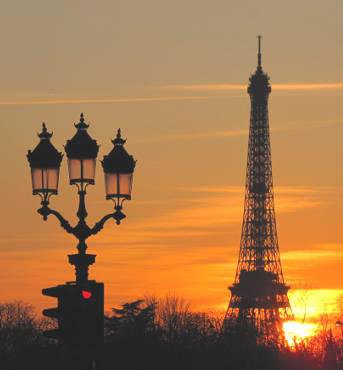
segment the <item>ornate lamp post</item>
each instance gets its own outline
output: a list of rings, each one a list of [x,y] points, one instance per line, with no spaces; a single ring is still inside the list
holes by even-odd
[[[95,262],[95,255],[86,253],[87,247],[86,241],[89,237],[98,233],[103,227],[107,220],[114,219],[118,225],[125,216],[122,212],[123,201],[131,199],[132,178],[136,161],[127,152],[124,147],[125,141],[121,137],[120,128],[116,137],[113,141],[114,148],[108,155],[104,156],[102,163],[105,175],[106,193],[106,198],[114,201],[114,212],[106,215],[91,228],[86,222],[87,214],[85,203],[86,190],[89,185],[95,185],[95,178],[96,160],[99,148],[95,140],[91,138],[87,131],[89,125],[85,123],[84,117],[81,112],[80,122],[74,125],[78,132],[65,144],[65,150],[67,155],[70,184],[77,186],[79,198],[79,205],[77,213],[78,222],[74,227],[57,211],[49,207],[50,196],[58,193],[59,170],[63,155],[55,149],[50,140],[53,134],[48,132],[44,122],[42,131],[39,135],[40,141],[36,148],[28,153],[27,157],[31,168],[33,195],[40,195],[42,207],[38,209],[38,213],[42,215],[45,221],[51,215],[56,217],[65,231],[75,236],[78,240],[78,253],[69,255],[69,263],[75,266],[77,284],[82,284],[88,282],[88,267]]]
[[[44,122],[42,132],[38,135],[41,140],[33,151],[29,151],[27,156],[31,169],[33,195],[39,195],[41,199],[41,207],[38,211],[45,221],[51,215],[56,217],[65,231],[75,236],[78,241],[77,247],[78,253],[69,255],[69,263],[75,267],[76,275],[76,281],[48,288],[42,290],[43,295],[57,298],[57,307],[43,310],[43,315],[57,319],[58,329],[49,330],[44,333],[47,337],[58,339],[60,345],[67,349],[69,361],[69,368],[80,370],[103,370],[104,316],[104,284],[93,280],[88,280],[88,267],[95,262],[95,255],[86,253],[87,249],[86,241],[89,237],[98,233],[104,226],[107,220],[114,219],[118,225],[125,216],[122,211],[123,201],[131,199],[132,177],[136,162],[127,152],[124,148],[125,141],[121,137],[120,128],[116,137],[113,141],[114,147],[110,153],[104,156],[102,163],[105,175],[106,199],[114,200],[114,212],[106,215],[91,227],[86,223],[87,213],[85,202],[87,186],[95,184],[96,159],[99,149],[97,142],[91,138],[87,131],[89,126],[85,122],[82,112],[80,122],[75,124],[76,134],[66,143],[65,148],[68,160],[68,167],[70,184],[78,188],[79,204],[77,213],[78,221],[74,227],[57,211],[49,207],[50,197],[58,193],[59,170],[63,155],[55,149],[50,140],[53,134],[48,132]]]

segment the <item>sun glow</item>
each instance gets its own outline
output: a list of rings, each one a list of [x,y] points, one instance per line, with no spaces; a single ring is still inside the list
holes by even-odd
[[[315,323],[304,323],[296,321],[288,321],[283,323],[283,328],[285,336],[286,339],[289,346],[293,347],[295,344],[313,336],[315,336],[318,330],[318,325]]]

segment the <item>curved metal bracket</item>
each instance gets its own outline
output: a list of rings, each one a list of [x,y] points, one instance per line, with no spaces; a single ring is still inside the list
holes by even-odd
[[[117,205],[116,210],[114,213],[108,214],[105,216],[98,222],[93,226],[90,231],[91,235],[95,235],[96,234],[103,229],[104,226],[107,221],[112,218],[113,219],[115,220],[117,225],[119,225],[122,219],[123,219],[127,216],[121,211],[121,207],[118,207]]]
[[[101,231],[103,229],[104,225],[109,219],[113,218],[113,213],[109,214],[108,214],[105,216],[92,227],[90,231],[91,235],[94,235]]]
[[[69,233],[74,234],[74,229],[66,219],[58,212],[49,208],[47,205],[42,205],[44,206],[37,210],[37,212],[41,215],[42,215],[44,220],[47,220],[48,216],[52,214],[53,215],[58,219],[60,223],[62,228],[64,229]]]

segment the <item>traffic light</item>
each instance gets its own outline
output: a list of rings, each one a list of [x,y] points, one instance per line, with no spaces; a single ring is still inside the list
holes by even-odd
[[[104,284],[93,281],[88,281],[86,284],[79,285],[74,282],[49,288],[43,289],[42,294],[46,296],[57,298],[57,307],[43,310],[43,315],[57,320],[58,324],[58,329],[44,331],[45,336],[58,340],[59,344],[75,347],[81,347],[95,348],[101,346],[103,342],[104,330]]]

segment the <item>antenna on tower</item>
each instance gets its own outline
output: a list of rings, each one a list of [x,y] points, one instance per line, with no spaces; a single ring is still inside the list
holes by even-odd
[[[261,59],[262,61],[261,48],[261,42],[262,36],[260,35],[257,36],[258,40],[258,68],[262,68],[262,64]]]

